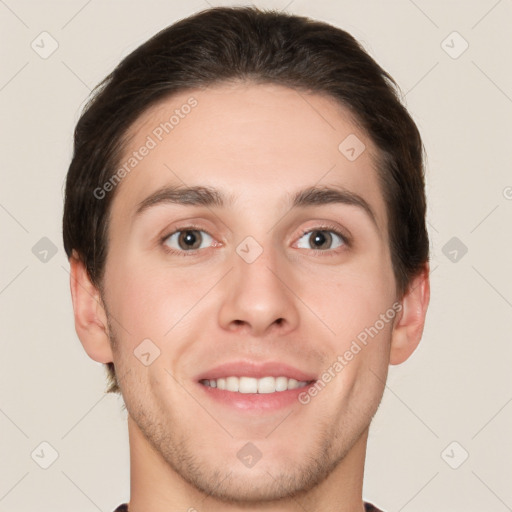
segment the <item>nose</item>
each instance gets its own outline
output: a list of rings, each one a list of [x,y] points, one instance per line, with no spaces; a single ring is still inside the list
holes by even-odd
[[[271,249],[264,247],[262,253],[253,261],[244,258],[234,251],[232,258],[233,269],[223,281],[221,302],[219,312],[219,323],[222,328],[229,331],[258,336],[262,336],[274,331],[282,335],[295,329],[299,323],[298,298],[294,291],[294,281],[292,269],[289,261]]]

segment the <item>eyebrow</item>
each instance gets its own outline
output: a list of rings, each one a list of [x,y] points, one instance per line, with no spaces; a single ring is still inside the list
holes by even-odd
[[[144,199],[138,204],[134,214],[135,219],[148,209],[163,204],[173,204],[222,208],[232,205],[234,201],[234,196],[229,196],[215,188],[207,186],[195,186],[167,185],[157,190]],[[375,213],[369,204],[363,197],[340,186],[317,186],[309,187],[288,195],[291,209],[331,204],[345,204],[359,207],[364,211],[376,227],[378,227]]]

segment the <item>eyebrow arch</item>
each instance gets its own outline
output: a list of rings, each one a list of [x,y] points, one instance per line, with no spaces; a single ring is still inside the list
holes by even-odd
[[[216,188],[205,186],[195,186],[167,185],[155,191],[139,203],[133,217],[138,216],[150,208],[162,204],[174,204],[223,208],[234,203],[234,196],[227,196]],[[357,194],[338,186],[332,186],[309,187],[289,195],[291,205],[291,209],[331,204],[344,204],[356,206],[363,210],[377,227],[376,215],[366,200]]]
[[[292,208],[304,207],[328,204],[345,204],[359,207],[364,211],[376,227],[378,227],[375,213],[367,201],[359,195],[341,187],[326,186],[320,187],[309,187],[299,191],[292,197]]]

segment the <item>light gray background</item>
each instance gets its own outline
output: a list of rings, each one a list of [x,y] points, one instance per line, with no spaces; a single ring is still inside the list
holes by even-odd
[[[512,99],[512,4],[511,0],[451,1],[277,1],[255,2],[259,7],[274,7],[324,20],[351,32],[402,86],[408,108],[420,127],[428,154],[429,231],[432,243],[432,297],[423,340],[413,357],[400,367],[392,367],[384,399],[371,428],[363,496],[389,512],[512,511],[512,380],[511,376],[512,288],[512,175],[511,171]],[[1,236],[0,297],[1,324],[0,457],[0,511],[111,511],[129,496],[129,463],[125,413],[121,399],[105,394],[104,368],[88,358],[75,334],[69,288],[69,267],[60,241],[64,178],[71,157],[73,128],[90,89],[114,67],[122,57],[160,29],[178,19],[221,1],[44,1],[0,0],[0,104],[2,109],[0,215]],[[58,248],[54,256],[35,245],[45,236]],[[58,49],[44,60],[40,55],[53,44],[44,31],[57,41]],[[467,255],[447,244],[455,236],[467,249]],[[59,456],[47,470],[39,467],[50,462],[53,448]],[[470,455],[458,469],[451,469],[462,460],[465,450]]]

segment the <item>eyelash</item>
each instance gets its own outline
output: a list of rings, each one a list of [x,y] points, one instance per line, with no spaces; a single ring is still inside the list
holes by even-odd
[[[173,230],[161,238],[160,243],[166,253],[173,255],[184,256],[184,257],[196,255],[201,249],[186,251],[178,251],[169,247],[165,242],[167,241],[169,237],[179,232],[192,231],[202,231],[214,238],[207,230],[195,225],[187,225]],[[302,230],[299,239],[303,237],[306,234],[318,231],[322,231],[331,232],[338,236],[342,241],[344,247],[351,247],[351,240],[346,235],[342,234],[336,226],[328,225],[323,225],[316,227]],[[326,257],[339,255],[339,250],[330,250],[308,249],[316,256]]]

